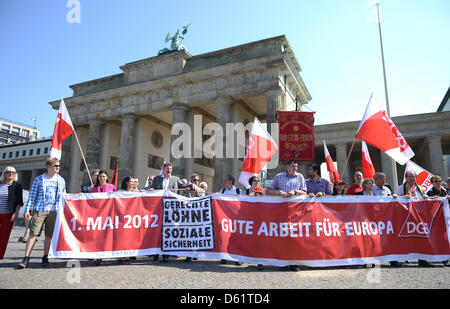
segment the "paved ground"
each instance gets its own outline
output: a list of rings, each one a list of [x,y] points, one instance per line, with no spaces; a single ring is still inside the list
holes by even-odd
[[[96,267],[89,261],[83,260],[79,269],[80,281],[76,282],[77,277],[73,269],[67,268],[67,261],[57,260],[50,260],[51,264],[48,269],[43,269],[40,265],[43,249],[43,235],[39,240],[34,249],[29,268],[24,270],[13,269],[23,258],[25,244],[17,242],[18,237],[23,236],[24,228],[16,225],[13,230],[4,260],[0,261],[0,288],[164,288],[182,288],[209,289],[213,288],[228,289],[264,289],[293,288],[297,289],[310,288],[416,288],[450,288],[450,267],[444,267],[439,264],[433,268],[419,268],[415,262],[398,269],[391,268],[386,264],[382,264],[379,270],[379,283],[368,283],[368,277],[376,280],[377,276],[373,269],[359,267],[352,269],[333,268],[321,269],[308,269],[297,272],[289,272],[283,271],[276,267],[266,267],[263,272],[257,271],[255,265],[220,265],[218,261],[212,260],[204,260],[185,263],[183,258],[173,258],[167,265],[160,262],[150,262],[142,256],[128,265],[119,265],[115,260],[107,260],[100,266]]]

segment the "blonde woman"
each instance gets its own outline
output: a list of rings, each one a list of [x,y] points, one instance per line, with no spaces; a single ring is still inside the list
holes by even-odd
[[[17,182],[17,173],[14,167],[8,166],[2,172],[0,184],[0,260],[3,259],[14,222],[18,215],[20,207],[24,204],[22,199],[23,189],[21,184]]]

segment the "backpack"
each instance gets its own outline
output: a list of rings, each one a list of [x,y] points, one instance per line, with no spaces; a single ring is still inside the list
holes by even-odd
[[[239,196],[240,192],[240,189],[238,188],[236,188],[236,192]],[[221,193],[223,194],[225,192],[225,188],[222,188],[220,192]]]

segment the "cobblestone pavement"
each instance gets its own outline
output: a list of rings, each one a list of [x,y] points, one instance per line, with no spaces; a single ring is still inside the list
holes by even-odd
[[[106,260],[99,266],[94,266],[91,261],[81,260],[80,277],[79,284],[70,279],[76,278],[72,269],[67,268],[67,260],[50,260],[50,267],[45,269],[40,266],[43,249],[44,236],[41,236],[35,246],[29,268],[22,270],[16,270],[15,266],[23,259],[25,244],[17,241],[19,237],[23,235],[24,227],[14,226],[5,256],[0,263],[0,288],[155,288],[234,289],[271,289],[286,288],[290,289],[319,288],[344,288],[348,289],[363,288],[450,288],[450,268],[437,263],[435,268],[418,268],[415,260],[401,268],[390,268],[387,263],[383,263],[376,271],[379,271],[379,283],[369,283],[368,278],[376,278],[374,270],[362,267],[356,267],[351,269],[337,268],[315,269],[305,269],[298,272],[288,272],[276,267],[265,267],[264,271],[258,271],[255,265],[244,264],[240,267],[233,264],[221,265],[215,260],[203,260],[185,263],[183,258],[172,257],[169,263],[151,262],[145,257],[139,257],[127,265],[121,265],[115,260]]]

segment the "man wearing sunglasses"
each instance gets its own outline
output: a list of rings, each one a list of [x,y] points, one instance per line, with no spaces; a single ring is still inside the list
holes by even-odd
[[[442,183],[443,183],[441,176],[437,175],[433,175],[435,176],[432,176],[430,180],[431,180],[433,187],[427,192],[427,196],[432,197],[446,197],[447,195],[447,190],[443,187]]]
[[[31,187],[29,194],[29,198],[25,207],[24,214],[24,219],[29,220],[31,216],[30,227],[30,236],[27,242],[25,256],[23,260],[17,267],[17,269],[22,269],[28,266],[30,255],[37,236],[45,223],[45,231],[44,254],[42,261],[41,266],[46,267],[49,265],[48,258],[54,227],[56,219],[57,211],[62,201],[62,194],[66,192],[65,181],[59,174],[60,168],[60,164],[57,158],[52,157],[46,160],[46,164],[47,172],[35,178]],[[33,208],[33,216],[30,215],[30,208]]]

